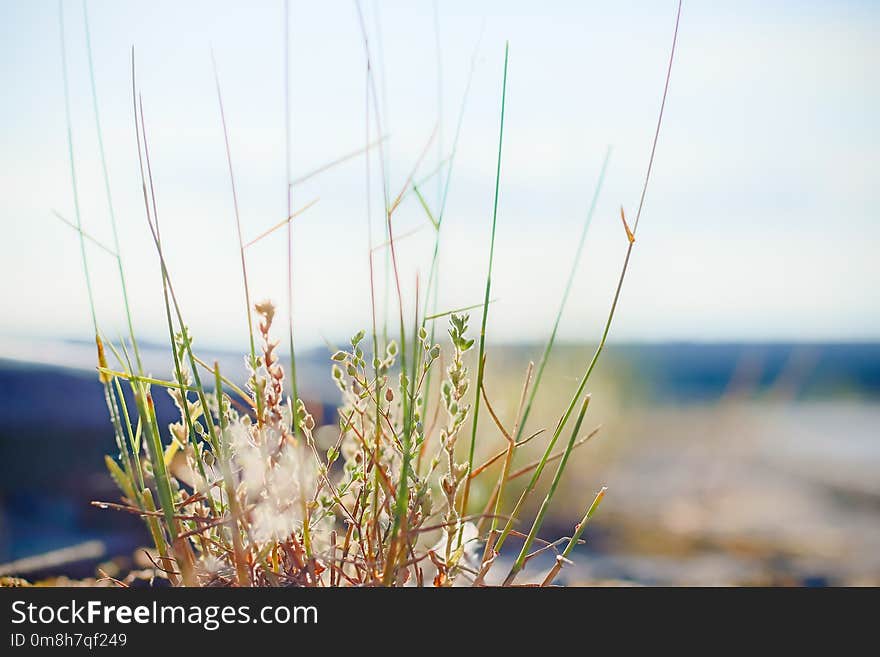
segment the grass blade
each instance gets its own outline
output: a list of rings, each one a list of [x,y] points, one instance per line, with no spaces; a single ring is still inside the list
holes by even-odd
[[[93,106],[102,172],[110,219],[118,268],[129,335],[135,355],[135,359],[138,365],[138,373],[143,374],[142,362],[134,331],[130,306],[119,241],[117,223],[112,197],[100,118],[91,42],[90,25],[87,4],[87,0],[83,0],[83,10],[87,53]]]
[[[98,328],[92,287],[85,247],[85,239],[81,221],[78,188],[74,152],[69,83],[67,68],[67,54],[64,21],[63,2],[59,0],[58,7],[60,34],[60,43],[66,126],[69,164],[75,213],[75,220],[76,228],[79,234],[79,238],[83,269],[84,271],[91,317],[96,337],[98,334]]]
[[[255,372],[257,368],[257,359],[252,317],[252,310],[244,242],[233,168],[229,138],[217,66],[212,51],[212,60],[214,71],[215,83],[224,138],[236,226],[238,238],[246,307],[246,312],[250,346],[251,366]],[[262,422],[262,401],[260,395],[255,391],[256,410],[258,422]],[[292,213],[288,211],[288,217]]]
[[[287,241],[287,293],[288,327],[291,393],[294,405],[298,402],[298,397],[294,333],[293,302],[293,229],[292,220],[294,216],[293,209],[293,185],[290,181],[291,175],[291,120],[290,97],[290,75],[289,70],[290,56],[289,1],[285,0],[284,7],[284,92],[285,134],[285,172],[287,207],[286,233]],[[297,412],[290,415],[293,434],[297,435],[299,429],[298,425]],[[255,399],[260,396],[255,390]]]
[[[579,400],[604,348],[619,300],[635,241],[628,239],[628,245],[618,281],[600,341],[592,358],[589,362],[568,406],[559,421],[552,437],[547,446],[545,451],[526,488],[519,499],[498,541],[497,550],[513,528],[513,524],[525,501],[533,490],[556,443]],[[676,45],[682,6],[679,0],[669,60],[658,119],[645,178],[633,230],[635,232],[641,213],[650,176],[668,91]]]
[[[550,335],[546,344],[536,372],[534,384],[530,392],[528,401],[525,408],[519,430],[515,437],[518,441],[524,429],[543,376],[544,370],[548,361],[554,345],[560,321],[566,306],[576,272],[578,268],[586,238],[603,184],[606,171],[612,148],[608,146],[590,205],[582,230],[569,275]]]
[[[516,576],[522,569],[526,558],[546,515],[548,509],[558,488],[561,478],[573,449],[591,398],[589,394],[585,396],[565,451],[559,463],[551,485],[533,522],[532,526],[514,563],[504,583],[505,587],[511,584]]]
[[[588,523],[598,508],[605,495],[607,488],[603,486],[596,496],[580,522],[576,525],[575,530],[566,547],[558,557],[556,563],[542,582],[541,586],[549,586],[558,574],[573,549],[578,543]]]
[[[509,43],[505,43],[505,48],[499,135],[492,225],[490,241],[489,260],[483,307],[478,356],[478,371],[476,387],[477,393],[474,408],[471,437],[468,456],[468,474],[472,470],[474,457],[481,396],[480,391],[483,385],[484,369],[485,338],[491,287],[499,193],[504,124],[509,47]],[[467,514],[471,478],[467,477],[462,499],[461,512],[462,517]],[[459,547],[463,536],[459,532]]]

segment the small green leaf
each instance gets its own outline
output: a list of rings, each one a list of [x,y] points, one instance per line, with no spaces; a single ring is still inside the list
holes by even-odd
[[[110,473],[111,477],[126,497],[133,502],[137,499],[134,493],[134,489],[130,480],[112,457],[105,455],[105,463]]]

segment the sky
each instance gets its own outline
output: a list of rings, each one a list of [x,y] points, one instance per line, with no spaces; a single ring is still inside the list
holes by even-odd
[[[489,335],[499,342],[542,340],[552,324],[607,147],[613,150],[559,335],[565,341],[598,340],[628,244],[618,212],[636,213],[660,104],[675,16],[676,2],[362,1],[385,143],[367,159],[362,155],[294,187],[294,208],[319,200],[293,222],[294,315],[298,344],[313,346],[343,338],[370,324],[369,244],[373,245],[379,321],[397,322],[396,286],[387,284],[380,154],[391,196],[398,194],[427,144],[419,180],[450,154],[474,52],[474,77],[464,110],[440,241],[438,312],[482,302],[489,255],[505,41],[510,47]],[[880,340],[878,182],[880,168],[879,5],[869,2],[703,2],[685,1],[664,121],[632,259],[611,334],[612,340]],[[98,104],[112,196],[135,324],[142,339],[166,337],[160,271],[143,210],[131,105],[131,47],[135,48],[166,259],[187,322],[199,342],[232,347],[246,345],[247,323],[236,227],[211,60],[213,50],[224,99],[244,240],[250,240],[286,217],[284,3],[132,2],[88,2]],[[57,2],[0,0],[0,108],[1,336],[91,339],[92,330],[77,234],[52,214],[75,220],[65,117]],[[366,116],[366,57],[357,6],[354,2],[290,2],[290,169],[294,178],[357,148],[376,137],[375,111]],[[77,192],[83,228],[102,244],[113,245],[93,109],[81,2],[63,0]],[[405,314],[412,318],[417,278],[423,299],[435,232],[412,193],[393,214]],[[273,298],[286,314],[286,232],[280,231],[246,249],[251,296]],[[104,333],[117,336],[125,327],[116,261],[96,246],[86,246],[99,322]],[[435,215],[441,201],[443,176],[435,176],[421,187]]]

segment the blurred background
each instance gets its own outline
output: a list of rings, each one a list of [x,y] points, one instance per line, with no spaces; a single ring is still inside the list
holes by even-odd
[[[104,2],[87,2],[98,110],[133,315],[151,373],[165,379],[170,373],[160,272],[143,212],[131,103],[131,48],[135,49],[167,262],[200,354],[243,380],[247,333],[237,236],[211,59],[213,51],[223,95],[245,241],[285,219],[287,169],[295,181],[378,138],[373,114],[368,120],[364,24],[376,83],[383,148],[363,153],[294,186],[294,208],[319,201],[293,221],[293,293],[301,392],[315,412],[331,425],[337,399],[329,375],[328,348],[370,323],[368,252],[374,246],[380,319],[396,316],[395,294],[387,295],[382,167],[393,198],[428,145],[415,178],[435,214],[450,180],[440,244],[438,312],[481,302],[491,226],[504,43],[511,42],[492,297],[488,321],[489,393],[503,419],[513,415],[526,363],[539,358],[553,322],[608,147],[612,150],[584,250],[530,428],[555,425],[600,336],[627,245],[618,209],[635,216],[656,123],[677,5],[671,2],[429,2],[291,2],[286,23],[284,3]],[[590,425],[602,425],[597,438],[578,450],[546,535],[567,534],[602,484],[610,488],[566,581],[662,584],[880,584],[880,268],[878,88],[880,8],[872,2],[685,2],[664,121],[634,252],[607,349],[591,381]],[[94,368],[93,332],[76,233],[52,213],[75,220],[65,116],[58,2],[0,0],[0,78],[6,102],[0,105],[0,263],[0,574],[89,576],[97,565],[148,542],[138,519],[88,507],[89,500],[119,497],[102,464],[114,441]],[[100,243],[113,244],[95,121],[83,2],[62,0],[74,153],[81,224]],[[427,277],[435,232],[414,194],[408,194],[394,215],[406,313],[414,312],[417,276]],[[286,243],[283,230],[247,250],[253,296],[274,298],[286,314]],[[115,260],[91,243],[87,249],[100,327],[112,340],[126,330]],[[290,162],[286,162],[285,83],[290,86]],[[488,424],[480,448],[488,455],[498,446]],[[448,163],[462,117],[454,167]],[[159,411],[172,421],[170,399]]]

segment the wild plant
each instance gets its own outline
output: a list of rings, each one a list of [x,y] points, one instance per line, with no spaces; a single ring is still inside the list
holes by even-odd
[[[421,156],[396,197],[391,197],[384,166],[383,133],[367,34],[360,11],[369,83],[366,147],[327,166],[365,152],[369,182],[369,150],[379,148],[390,282],[398,294],[398,332],[378,328],[372,243],[368,246],[373,327],[358,332],[329,358],[330,373],[341,398],[332,442],[321,443],[310,407],[298,395],[294,341],[291,254],[292,218],[312,205],[293,210],[293,183],[288,182],[288,217],[256,238],[262,239],[285,227],[287,234],[289,368],[283,367],[278,350],[276,306],[270,301],[252,302],[247,278],[247,246],[242,236],[232,159],[218,75],[217,88],[239,242],[249,338],[245,385],[197,356],[163,252],[143,100],[138,92],[132,50],[132,100],[145,214],[159,264],[173,371],[164,379],[145,373],[131,316],[118,238],[109,252],[118,262],[129,334],[115,343],[102,336],[92,303],[100,382],[103,387],[119,454],[106,463],[123,496],[120,503],[95,503],[142,517],[154,543],[156,568],[174,584],[189,586],[393,586],[512,585],[535,555],[556,551],[556,563],[538,584],[551,585],[570,557],[606,492],[602,487],[569,537],[548,543],[538,536],[573,452],[597,433],[582,429],[591,399],[585,390],[608,336],[634,246],[665,106],[681,10],[679,3],[660,111],[644,182],[632,228],[620,208],[627,243],[622,268],[598,346],[537,461],[513,467],[521,447],[545,435],[544,429],[525,435],[526,424],[554,344],[609,158],[606,154],[557,315],[537,368],[527,367],[516,412],[510,424],[504,424],[491,402],[486,377],[487,337],[501,172],[509,50],[505,49],[494,203],[479,334],[471,337],[469,308],[437,313],[438,245],[467,94],[463,101],[436,211],[419,189],[427,178],[416,181]],[[404,315],[393,223],[394,212],[411,192],[417,197],[435,231],[425,303],[410,317]],[[62,60],[75,216],[91,303],[91,282],[79,210],[66,59]],[[103,147],[86,12],[85,16],[92,91],[109,212],[115,239],[116,223]],[[161,388],[172,397],[180,417],[165,430],[157,420],[153,393]],[[524,526],[524,512],[548,465],[556,463],[555,473],[535,516]],[[498,471],[483,507],[475,509],[470,495],[474,481]],[[491,444],[500,437],[506,447],[479,463],[477,443]],[[510,560],[501,550],[512,537],[522,544]],[[435,340],[436,326],[447,321],[448,345]],[[526,478],[512,507],[507,496],[521,478]],[[483,405],[491,421],[489,433],[478,421]],[[66,58],[63,11],[61,15],[62,56]],[[108,350],[118,365],[108,365]],[[565,432],[565,447],[556,447]]]

